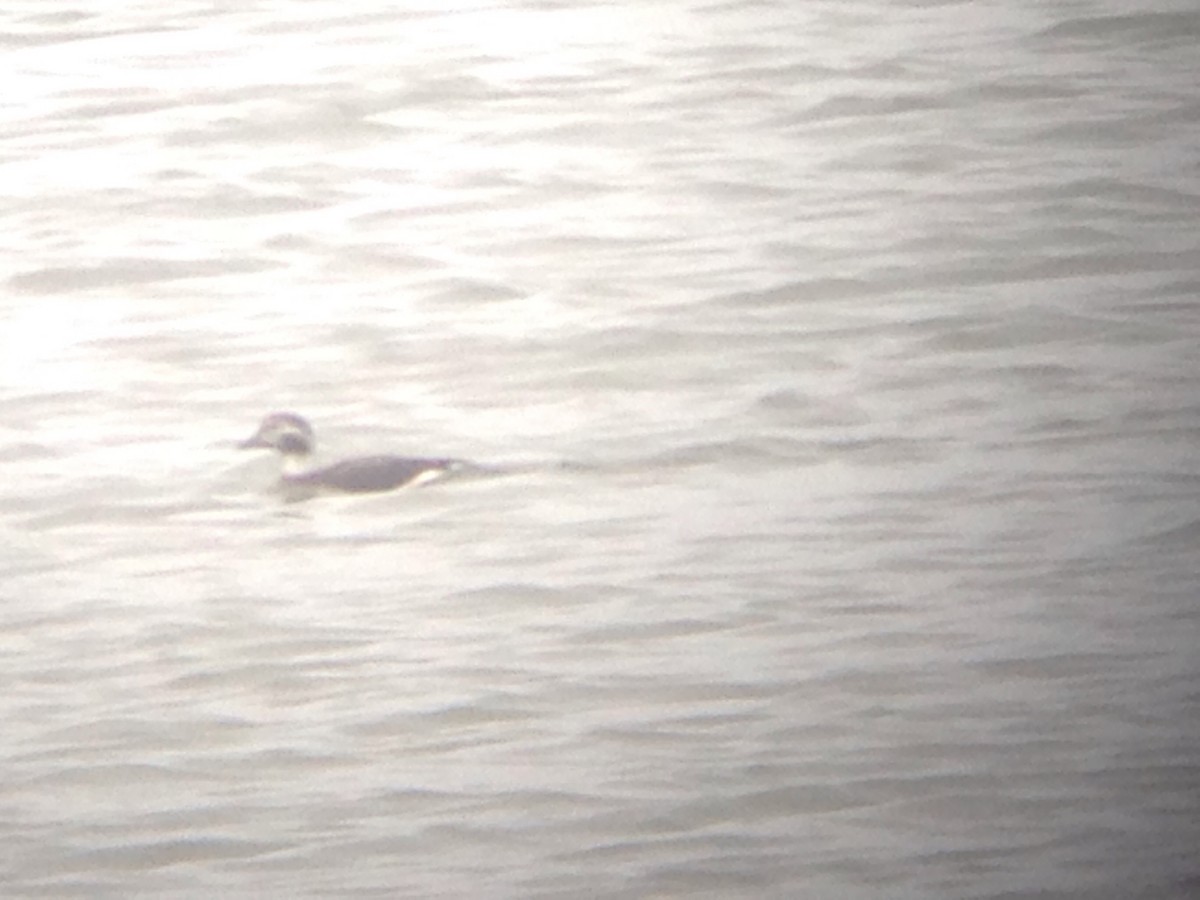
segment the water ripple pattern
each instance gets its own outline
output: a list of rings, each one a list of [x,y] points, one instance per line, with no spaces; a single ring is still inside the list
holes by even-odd
[[[1195,3],[796,3],[764,0],[173,3],[16,0],[0,11],[0,245],[0,896],[21,897],[794,898],[1186,898],[1200,894],[1200,581],[1200,229]],[[285,504],[271,491],[276,461],[234,449],[266,412],[307,415],[328,458],[375,451],[478,460],[492,474],[391,494]]]

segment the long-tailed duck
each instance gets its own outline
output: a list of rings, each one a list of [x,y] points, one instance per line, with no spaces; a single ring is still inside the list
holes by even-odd
[[[425,483],[467,466],[464,461],[450,458],[414,458],[389,455],[375,455],[349,459],[323,467],[311,467],[310,460],[315,448],[314,430],[302,416],[287,412],[278,412],[265,416],[254,435],[239,444],[240,448],[273,448],[281,454],[282,464],[280,486],[289,498],[302,499],[321,493],[359,493],[380,492]]]

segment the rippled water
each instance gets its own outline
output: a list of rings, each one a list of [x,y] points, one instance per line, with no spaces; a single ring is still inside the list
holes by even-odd
[[[1134,12],[1114,3],[928,5],[738,2],[405,4],[46,4],[24,0],[2,13],[0,372],[0,894],[20,896],[737,897],[1187,897],[1200,889],[1196,551],[1200,536],[1200,254],[1194,6],[1182,2]],[[330,455],[383,450],[474,458],[501,474],[376,497],[283,505],[270,491],[275,463],[233,449],[273,409],[309,415]]]

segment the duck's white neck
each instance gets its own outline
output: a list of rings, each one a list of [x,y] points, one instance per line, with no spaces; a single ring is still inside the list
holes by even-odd
[[[296,477],[308,473],[314,468],[311,455],[305,454],[295,454],[286,453],[280,454],[281,460],[281,473],[283,477]]]

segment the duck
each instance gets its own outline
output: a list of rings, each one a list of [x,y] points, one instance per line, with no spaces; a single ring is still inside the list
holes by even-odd
[[[391,455],[374,455],[347,459],[327,466],[312,466],[312,458],[316,445],[314,429],[304,417],[292,412],[275,412],[263,418],[254,434],[237,444],[240,449],[274,449],[280,454],[282,464],[279,487],[288,499],[303,499],[320,494],[359,494],[384,492],[426,483],[467,467],[466,461],[450,458],[422,458]]]

